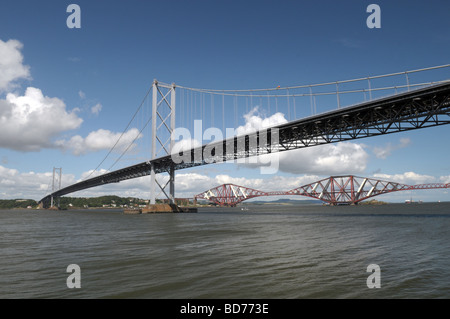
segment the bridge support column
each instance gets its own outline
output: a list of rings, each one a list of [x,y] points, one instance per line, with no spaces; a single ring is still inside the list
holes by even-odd
[[[55,168],[54,166],[53,171],[52,190],[51,203],[50,207],[54,207],[54,198],[53,193],[61,188],[62,168]],[[57,196],[58,202],[57,206],[59,207],[60,205],[60,200]]]
[[[170,191],[169,195],[171,204],[174,204],[175,202],[175,172],[174,165],[171,165],[169,173],[169,189],[170,187],[169,193]]]
[[[175,109],[176,105],[175,84],[170,85],[159,83],[155,79],[152,86],[152,135],[151,139],[152,143],[151,156],[151,160],[161,156],[170,155],[174,144],[172,134],[175,129]],[[166,184],[159,183],[156,175],[163,172],[159,172],[152,162],[151,166],[150,197],[150,204],[156,204],[156,185],[158,185],[160,190],[169,200],[171,204],[175,204],[175,169],[173,163],[170,167],[167,172],[170,176]],[[169,196],[164,189],[169,185]]]
[[[156,202],[156,176],[154,166],[154,164],[151,164],[150,189],[150,204],[155,204]]]

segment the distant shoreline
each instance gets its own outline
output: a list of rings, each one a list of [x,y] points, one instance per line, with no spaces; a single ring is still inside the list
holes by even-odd
[[[88,198],[83,198],[61,197],[60,202],[61,210],[92,210],[101,209],[110,210],[131,208],[138,207],[143,207],[148,204],[148,200],[133,198],[125,198],[113,195]],[[237,207],[256,206],[286,206],[309,205],[320,205],[327,206],[329,205],[319,200],[303,200],[280,199],[272,201],[252,201],[239,203]],[[29,199],[0,199],[0,210],[39,210],[37,201]],[[373,199],[360,202],[357,204],[362,206],[369,205],[377,206],[391,204],[405,204],[409,205],[413,204],[436,203],[440,203],[440,201],[432,202],[424,202],[420,201],[416,202],[386,202]],[[197,206],[191,204],[185,207],[218,207],[208,202],[204,203],[197,203]],[[72,202],[77,204],[74,206]]]

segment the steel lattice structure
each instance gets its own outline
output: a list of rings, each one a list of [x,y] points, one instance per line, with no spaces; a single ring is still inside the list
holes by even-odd
[[[257,197],[264,196],[289,195],[297,195],[304,196],[320,200],[331,205],[354,205],[369,198],[380,195],[400,191],[449,188],[450,184],[438,183],[414,185],[409,185],[387,181],[350,175],[344,176],[334,176],[287,191],[278,191],[266,192],[232,184],[224,184],[206,191],[195,196],[195,199],[206,199],[215,203],[221,206],[234,206],[246,200]]]
[[[281,191],[267,192],[262,191],[233,184],[223,184],[195,196],[195,200],[202,199],[206,199],[211,201],[221,206],[229,206],[234,207],[239,203],[246,200],[257,197],[264,196],[290,195],[290,193]]]
[[[300,195],[322,200],[327,203],[332,205],[343,204],[355,204],[368,198],[392,192],[406,190],[410,190],[412,186],[393,182],[354,176],[350,175],[348,176],[334,176],[309,184],[302,186],[291,191],[295,195]],[[431,187],[425,187],[422,189],[428,189]]]

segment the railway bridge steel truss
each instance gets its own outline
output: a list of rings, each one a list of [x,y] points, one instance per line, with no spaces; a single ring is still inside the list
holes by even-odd
[[[366,200],[373,197],[389,193],[401,191],[431,189],[440,189],[449,188],[450,184],[440,183],[413,185],[409,185],[387,181],[350,175],[344,176],[333,176],[287,191],[277,191],[267,192],[232,184],[224,184],[211,189],[199,194],[194,197],[195,201],[203,198],[220,206],[228,206],[233,207],[242,202],[256,197],[284,195],[298,195],[320,200],[331,205],[355,205],[362,201]]]

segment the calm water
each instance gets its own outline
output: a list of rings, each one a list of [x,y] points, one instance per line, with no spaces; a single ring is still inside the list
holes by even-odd
[[[0,211],[0,298],[257,298],[450,298],[450,204],[446,203],[424,204],[393,204],[381,206],[326,207],[322,206],[272,207],[249,206],[249,212],[238,209],[204,209],[195,214],[126,215],[117,211]],[[67,274],[66,269],[69,264],[78,264],[81,269],[81,289],[68,289],[66,285]],[[365,283],[369,274],[365,270],[370,263],[381,267],[381,289],[369,289]]]

